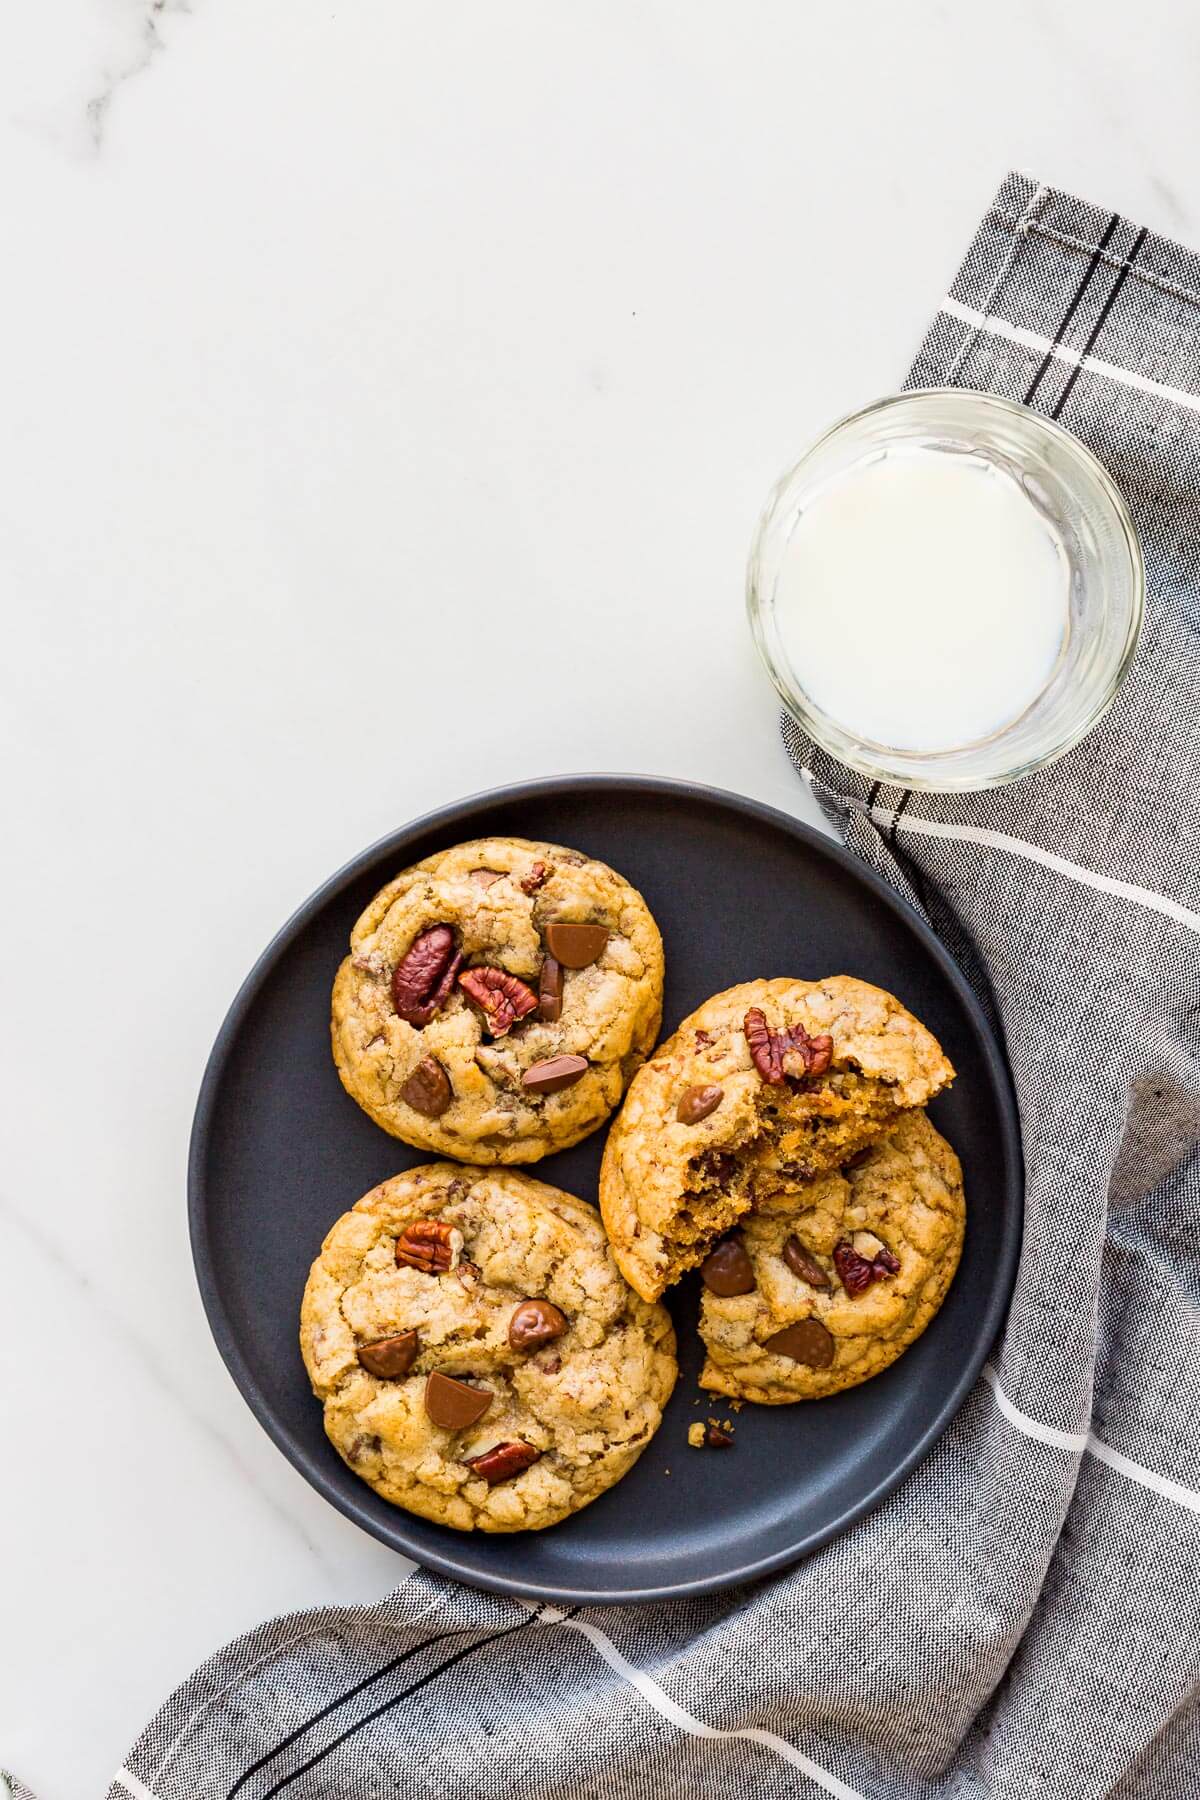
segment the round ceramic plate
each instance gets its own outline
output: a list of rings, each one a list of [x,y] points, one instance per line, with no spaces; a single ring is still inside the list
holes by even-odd
[[[268,1433],[317,1490],[370,1533],[424,1565],[485,1588],[573,1602],[642,1600],[703,1592],[762,1576],[823,1544],[879,1503],[929,1451],[970,1389],[1007,1310],[1019,1248],[1022,1186],[1016,1115],[1005,1061],[965,980],[930,931],[889,889],[837,846],[786,815],[731,794],[639,777],[574,777],[530,784],[463,801],[407,827],[366,851],[315,893],[269,945],[236,997],[213,1050],[199,1097],[188,1171],[194,1261],[212,1331],[238,1386]],[[709,994],[755,976],[852,974],[890,989],[936,1033],[959,1071],[955,1086],[930,1111],[964,1162],[969,1217],[961,1266],[934,1324],[898,1362],[871,1382],[820,1402],[742,1410],[733,1449],[699,1453],[687,1445],[688,1424],[728,1408],[698,1390],[697,1279],[689,1276],[669,1298],[680,1338],[681,1377],[659,1432],[629,1475],[596,1502],[549,1531],[512,1535],[452,1532],[389,1506],[348,1470],[327,1441],[297,1348],[298,1314],[307,1272],[331,1223],[377,1182],[427,1158],[385,1135],[342,1090],[329,1053],[329,988],[359,912],[390,876],[440,848],[490,833],[566,843],[610,863],[643,892],[662,930],[666,953],[664,1037]],[[537,1177],[594,1202],[605,1130],[535,1167]]]

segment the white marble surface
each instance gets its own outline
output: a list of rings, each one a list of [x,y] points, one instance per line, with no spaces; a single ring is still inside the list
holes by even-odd
[[[602,768],[673,772],[801,806],[742,624],[740,590],[747,537],[768,484],[819,425],[897,381],[995,183],[1019,165],[1194,241],[1200,234],[1200,17],[1187,0],[1096,0],[1012,0],[1001,6],[552,0],[418,5],[399,0],[41,0],[0,23],[3,687],[5,1017],[0,1242],[4,1553],[0,1756],[50,1800],[97,1795],[150,1710],[206,1652],[271,1611],[383,1593],[405,1567],[313,1496],[257,1428],[217,1358],[193,1286],[184,1222],[184,1154],[197,1080],[227,1002],[264,940],[313,885],[367,841],[444,798],[536,773]]]

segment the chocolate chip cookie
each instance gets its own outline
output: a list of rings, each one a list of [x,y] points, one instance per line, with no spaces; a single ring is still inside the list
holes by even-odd
[[[332,993],[332,1042],[335,1062],[346,1090],[384,1130],[421,1149],[481,1163],[529,1162],[578,1142],[606,1119],[655,1041],[662,1015],[663,957],[660,933],[641,895],[608,866],[562,846],[496,837],[458,845],[407,869],[377,895],[356,923]]]
[[[301,1312],[300,1348],[315,1392],[324,1404],[326,1433],[349,1467],[389,1502],[455,1529],[507,1532],[551,1526],[598,1496],[628,1472],[655,1432],[677,1376],[674,1332],[665,1308],[641,1301],[619,1276],[594,1208],[521,1173],[443,1163],[422,1166],[381,1184],[334,1224],[309,1275]]]
[[[605,1148],[599,1187],[603,1217],[620,1271],[645,1299],[654,1301],[765,1195],[797,1191],[816,1175],[834,1168],[893,1125],[905,1110],[922,1106],[953,1079],[954,1071],[933,1035],[889,993],[852,977],[837,976],[817,982],[780,979],[749,982],[716,995],[691,1015],[636,1076]]]
[[[842,1171],[818,1176],[800,1192],[761,1199],[734,1234],[722,1241],[703,1263],[700,1331],[708,1353],[700,1386],[726,1396],[769,1404],[817,1398],[863,1382],[886,1368],[926,1329],[944,1298],[959,1262],[966,1216],[959,1158],[921,1110],[904,1114],[888,1133],[857,1155]]]

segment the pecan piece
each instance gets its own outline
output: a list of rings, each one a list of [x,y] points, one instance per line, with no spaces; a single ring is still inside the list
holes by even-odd
[[[829,1034],[811,1038],[801,1023],[777,1030],[768,1026],[765,1015],[760,1008],[750,1008],[746,1014],[743,1027],[753,1062],[763,1080],[772,1085],[782,1085],[791,1079],[822,1075],[827,1071],[832,1059],[833,1041]]]
[[[459,985],[484,1014],[487,1028],[493,1038],[504,1035],[514,1024],[538,1008],[538,997],[525,982],[503,970],[484,966],[469,968],[457,977]]]
[[[453,975],[446,981],[447,968],[453,966],[455,973],[463,958],[455,953],[453,930],[447,925],[439,923],[418,935],[392,973],[391,992],[396,1013],[409,1024],[420,1027],[427,1024],[447,998],[453,984]]]
[[[838,1274],[847,1293],[854,1298],[867,1290],[874,1281],[885,1279],[899,1272],[900,1262],[891,1252],[882,1248],[874,1258],[863,1257],[845,1238],[834,1245],[833,1260]]]
[[[425,1273],[440,1274],[455,1268],[460,1261],[463,1244],[462,1233],[444,1221],[431,1219],[419,1219],[406,1226],[396,1241],[395,1253],[397,1265],[413,1267]]]
[[[535,861],[528,875],[520,881],[519,886],[526,895],[532,895],[543,886],[551,871],[543,861]]]
[[[501,1442],[488,1451],[466,1459],[466,1466],[490,1485],[494,1485],[523,1471],[539,1459],[541,1452],[524,1441],[515,1440]]]

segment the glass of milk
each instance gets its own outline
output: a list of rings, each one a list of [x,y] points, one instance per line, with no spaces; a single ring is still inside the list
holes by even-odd
[[[1126,503],[1100,463],[1066,429],[1014,401],[966,390],[929,389],[886,398],[833,426],[778,484],[759,523],[748,568],[748,606],[756,643],[784,703],[810,736],[838,759],[892,785],[946,791],[981,789],[1009,782],[1060,757],[1093,728],[1110,703],[1135,650],[1144,602],[1144,562]]]

